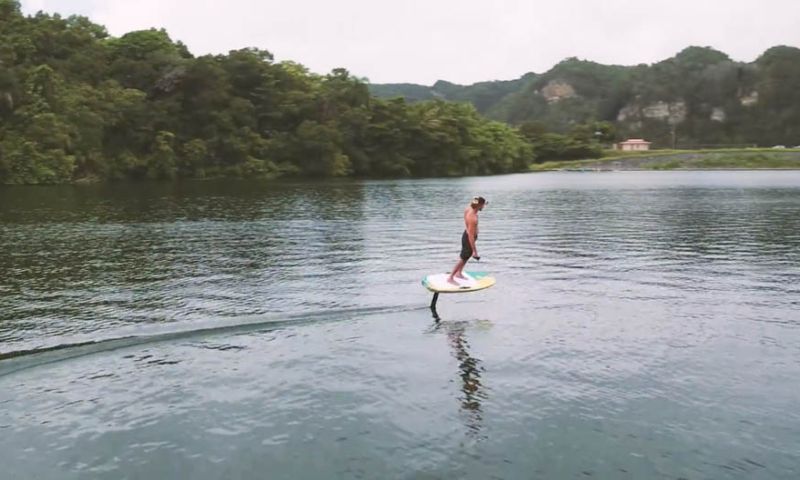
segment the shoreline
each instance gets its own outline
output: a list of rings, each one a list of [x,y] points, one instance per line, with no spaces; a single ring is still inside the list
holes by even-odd
[[[673,170],[696,171],[735,170],[800,170],[800,150],[796,149],[781,150],[767,149],[744,149],[746,150],[660,151],[652,151],[622,155],[616,155],[605,158],[561,161],[548,161],[531,165],[530,170],[534,172],[549,171],[656,171]]]
[[[172,185],[229,182],[260,182],[272,184],[343,183],[366,181],[430,180],[496,177],[506,175],[534,174],[545,173],[602,173],[625,172],[680,172],[703,171],[709,172],[742,171],[800,171],[800,165],[789,167],[689,167],[663,168],[611,167],[607,166],[571,168],[567,167],[559,167],[532,169],[530,171],[512,172],[501,174],[439,177],[356,178],[331,178],[327,179],[294,177],[286,178],[271,178],[211,177],[186,178],[171,180],[157,180],[153,179],[113,181],[77,181],[65,183],[7,184],[0,184],[0,190],[11,188],[30,187],[71,187],[90,188],[120,186],[125,187],[155,185]]]
[[[724,167],[714,168],[704,167],[683,167],[667,169],[639,168],[587,168],[583,169],[569,168],[538,170],[534,170],[529,173],[567,172],[575,173],[576,172],[620,172],[625,171],[648,172],[677,171],[800,171],[800,166],[796,167]]]
[[[294,176],[268,176],[258,178],[220,175],[177,178],[169,180],[141,179],[107,180],[94,176],[79,178],[69,182],[39,183],[0,183],[0,190],[4,187],[35,186],[71,186],[92,187],[118,185],[170,184],[178,185],[183,183],[233,181],[251,181],[256,180],[274,184],[305,182],[319,183],[362,181],[376,180],[381,181],[435,179],[479,178],[530,173],[555,172],[607,172],[632,171],[800,171],[800,149],[788,149],[780,152],[770,149],[750,149],[745,150],[689,151],[651,151],[644,153],[593,159],[549,161],[531,164],[527,170],[507,172],[506,173],[418,177],[411,176],[389,177],[358,177],[352,176],[327,178]]]

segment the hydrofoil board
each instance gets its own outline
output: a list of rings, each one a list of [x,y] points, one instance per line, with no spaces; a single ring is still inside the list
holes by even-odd
[[[462,272],[466,279],[453,278],[457,284],[448,283],[449,273],[432,274],[425,276],[422,280],[422,284],[430,291],[436,293],[463,293],[476,291],[488,288],[494,285],[496,282],[495,278],[490,276],[485,272]]]

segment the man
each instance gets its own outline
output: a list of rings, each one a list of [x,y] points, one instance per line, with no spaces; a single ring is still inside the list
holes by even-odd
[[[474,257],[477,261],[480,258],[477,251],[476,242],[478,235],[478,212],[482,211],[484,207],[488,202],[482,197],[479,196],[472,199],[470,205],[466,208],[464,213],[465,229],[462,235],[462,249],[460,255],[460,259],[448,278],[448,282],[455,285],[459,285],[455,279],[468,279],[462,273],[463,269],[470,257]]]

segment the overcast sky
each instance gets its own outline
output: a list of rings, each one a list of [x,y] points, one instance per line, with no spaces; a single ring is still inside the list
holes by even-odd
[[[561,60],[571,56],[607,64],[631,65],[661,61],[690,45],[714,47],[739,61],[752,61],[768,48],[777,45],[800,46],[800,1],[796,0],[602,0],[281,0],[21,0],[23,11],[84,15],[105,26],[113,36],[150,27],[165,28],[174,40],[183,41],[193,54],[225,53],[234,48],[255,47],[271,51],[277,60],[293,60],[320,74],[340,66],[375,83],[413,82],[429,85],[439,79],[464,84],[487,80],[511,80],[527,72],[543,73]]]

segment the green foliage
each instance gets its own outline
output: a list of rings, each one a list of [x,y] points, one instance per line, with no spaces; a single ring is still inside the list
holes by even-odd
[[[609,151],[604,158],[585,159],[566,161],[549,161],[532,165],[529,170],[536,171],[561,170],[664,170],[689,169],[800,169],[800,149],[757,149],[749,148],[745,149],[676,150],[667,150],[632,152]]]
[[[375,177],[483,174],[525,170],[535,157],[530,145],[514,128],[482,118],[472,106],[431,100],[418,104],[373,98],[365,81],[340,68],[320,76],[291,61],[276,63],[268,51],[250,48],[235,50],[223,55],[193,57],[182,43],[173,41],[164,29],[135,30],[117,38],[84,17],[63,17],[42,13],[25,17],[16,1],[0,0],[0,183],[62,183],[78,181],[204,177],[220,175],[272,178],[282,176],[338,177],[346,176]],[[477,86],[490,97],[508,86]]]
[[[153,152],[148,156],[147,165],[147,174],[149,178],[158,179],[171,179],[175,177],[177,169],[176,155],[173,148],[174,136],[171,132],[161,131],[156,136]]]
[[[436,96],[431,88],[415,84],[402,83],[398,84],[370,84],[369,87],[371,93],[376,96],[383,98],[391,98],[402,97],[410,101],[415,101],[434,100]]]
[[[451,101],[468,101],[490,118],[525,127],[533,123],[546,125],[546,131],[566,135],[577,125],[603,121],[614,125],[615,137],[601,139],[607,143],[629,137],[644,137],[653,142],[655,147],[693,147],[713,145],[800,145],[800,49],[787,46],[772,47],[753,63],[734,62],[726,54],[710,48],[693,46],[683,50],[673,57],[651,65],[624,66],[604,65],[568,57],[543,75],[530,73],[513,82],[483,82],[465,87],[441,81],[429,88],[411,85],[396,89],[390,84],[369,87],[379,96],[413,91],[416,98],[425,98],[425,94]],[[539,155],[540,159],[550,155],[549,151]]]
[[[570,58],[561,62],[548,72],[537,76],[522,89],[509,95],[486,111],[490,117],[516,124],[532,120],[540,121],[549,125],[554,131],[565,132],[575,125],[600,120],[613,120],[627,87],[628,70],[624,67],[602,65],[574,58]],[[572,95],[560,98],[548,97],[548,88],[560,84],[569,85],[573,91]]]
[[[370,85],[341,68],[320,76],[291,61],[275,62],[270,52],[253,48],[237,49],[226,54],[196,57],[161,29],[133,31],[117,38],[85,17],[38,14],[24,17],[16,0],[0,0],[0,183],[66,183],[76,181],[207,177],[223,175],[271,178],[285,176],[332,177],[393,177],[478,175],[523,171],[536,162],[601,157],[603,148],[626,136],[645,136],[657,146],[718,143],[800,145],[800,49],[785,46],[769,49],[753,64],[738,63],[712,48],[689,47],[674,57],[650,66],[606,66],[573,58],[566,59],[545,74],[528,74],[516,80],[463,86],[441,81],[429,88],[410,85]],[[668,111],[670,116],[646,114],[650,110]]]
[[[9,141],[2,144],[2,159],[0,159],[0,174],[5,174],[8,178],[7,183],[32,184],[64,183],[71,179],[75,164],[74,157],[66,154],[62,149],[54,148],[49,148],[31,141]]]
[[[538,163],[556,160],[569,160],[589,158],[600,158],[603,154],[601,142],[607,142],[614,138],[614,126],[607,122],[596,122],[574,126],[568,134],[548,132],[545,125],[537,122],[527,122],[520,127],[520,131],[531,144],[536,154]]]

